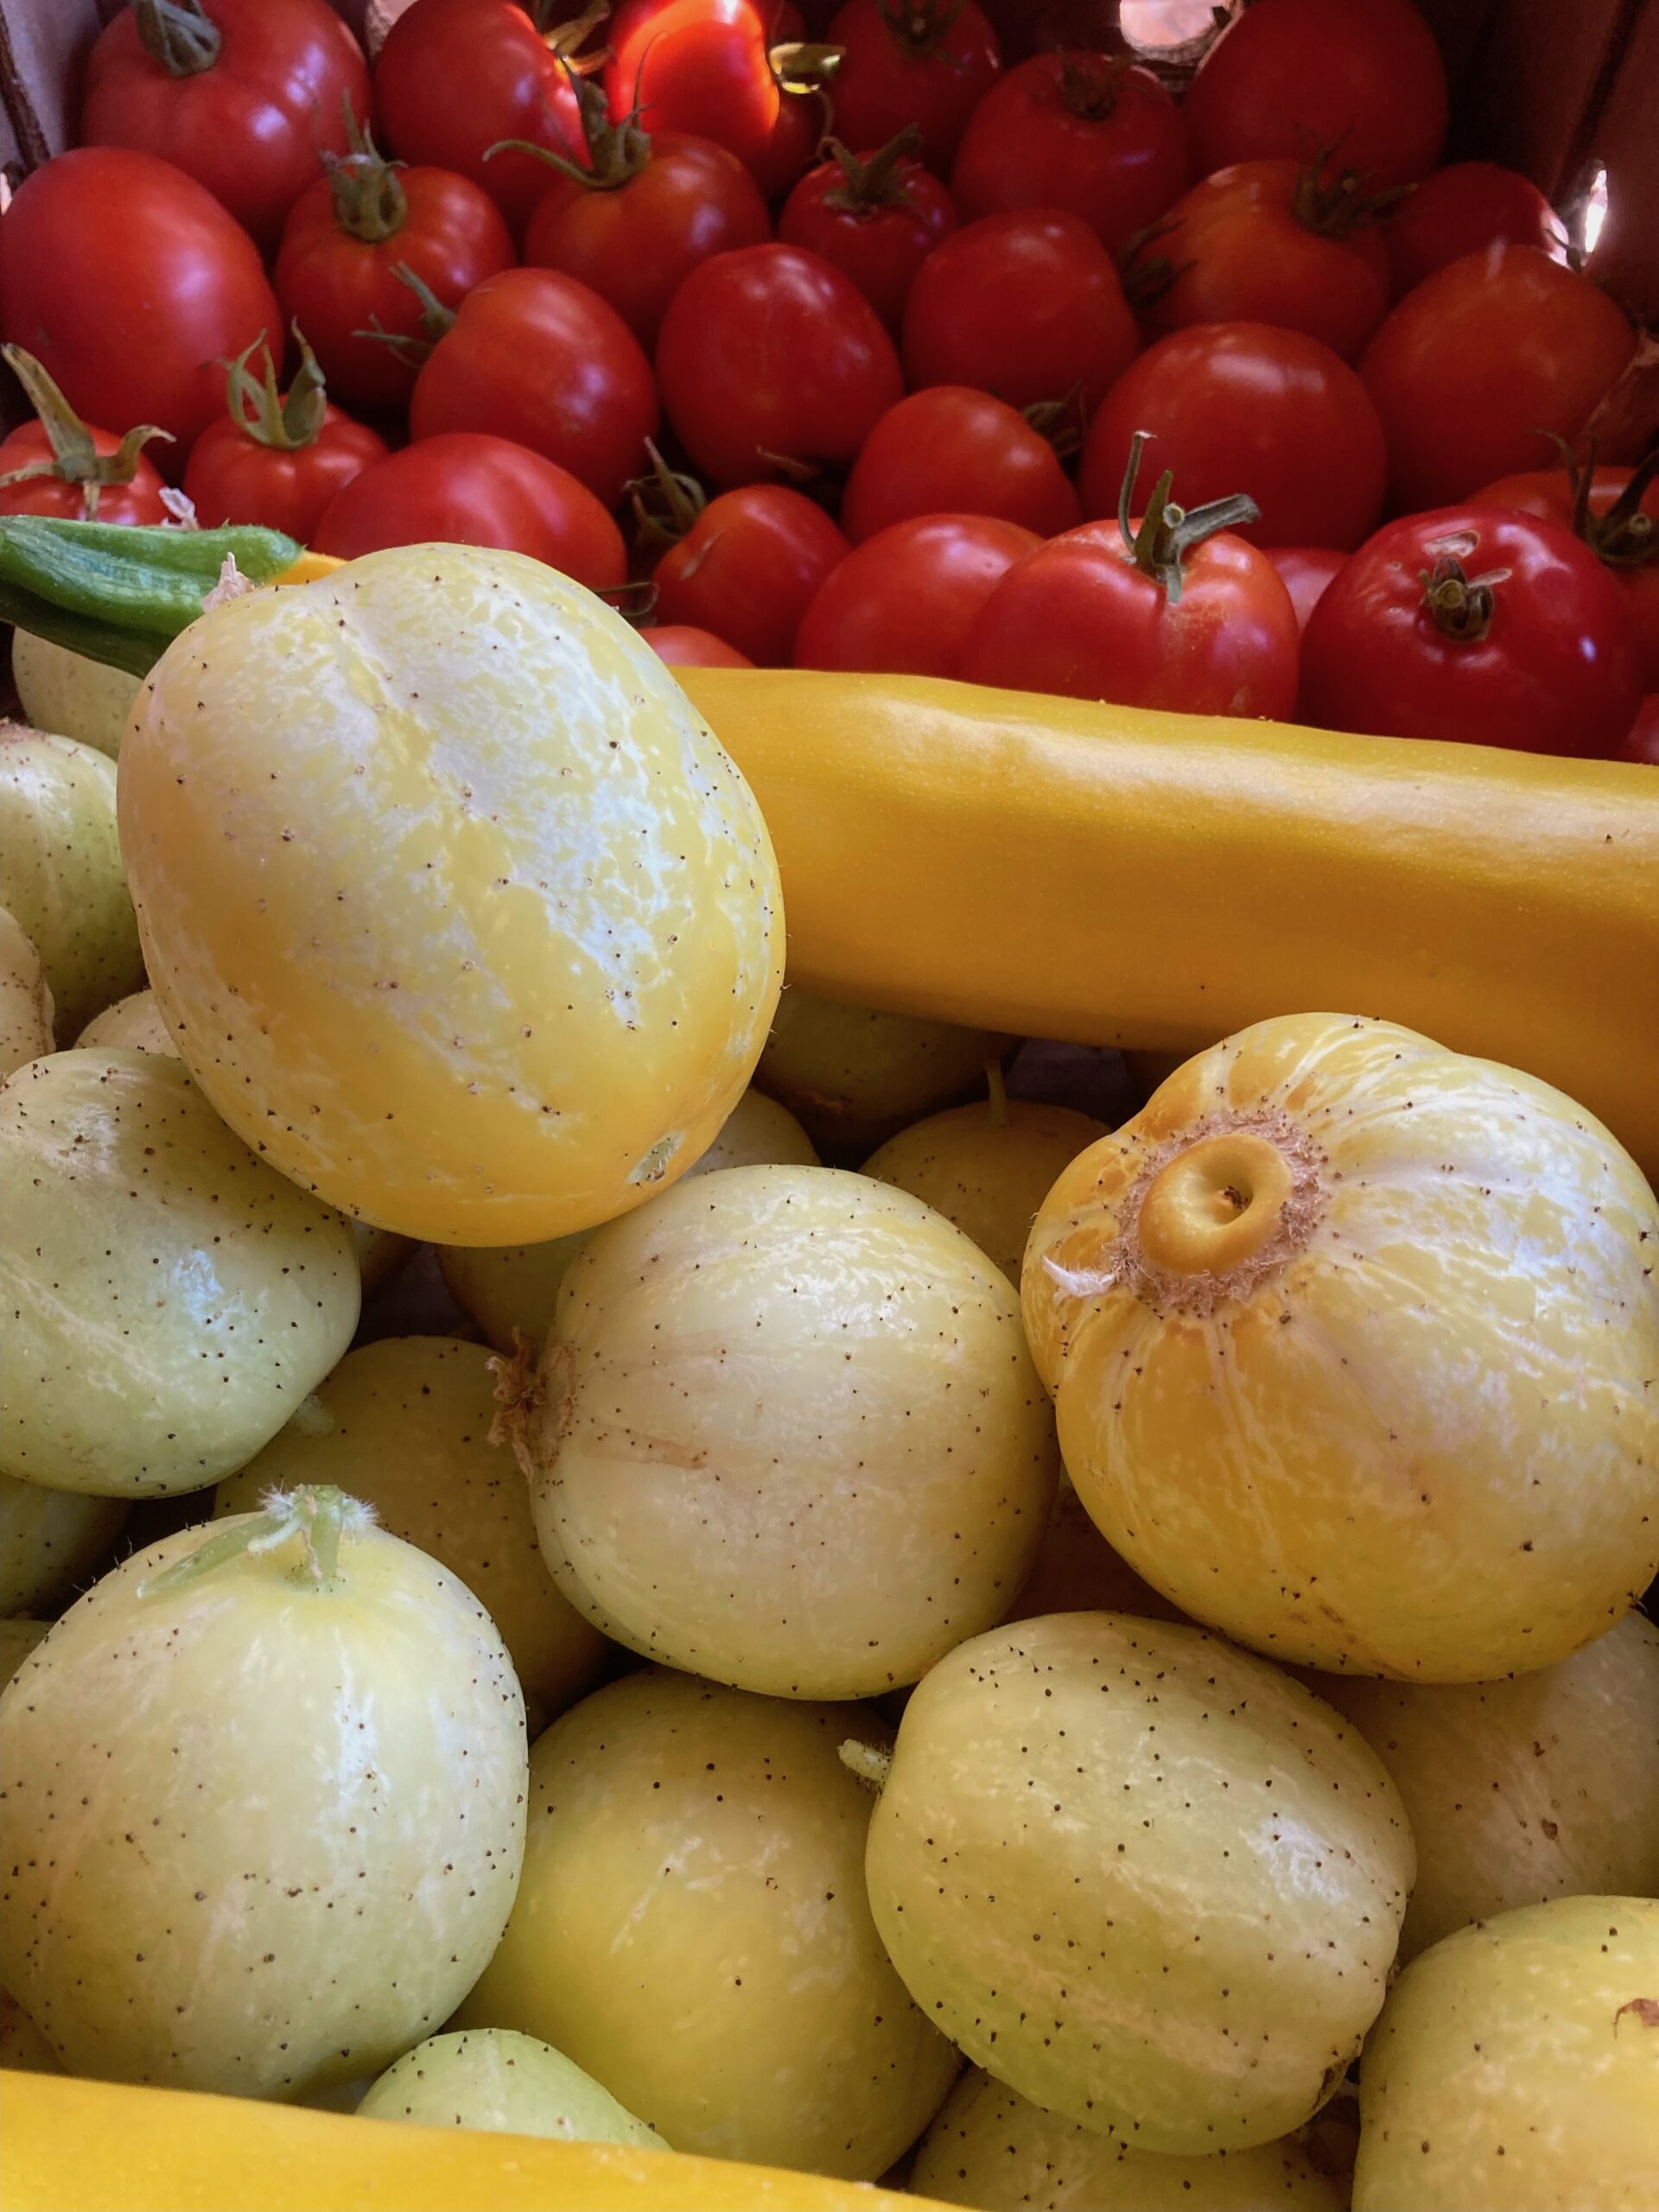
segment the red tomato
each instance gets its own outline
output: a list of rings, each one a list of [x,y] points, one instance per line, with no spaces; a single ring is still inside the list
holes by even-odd
[[[1139,335],[1111,257],[1081,217],[1057,211],[1028,210],[985,217],[952,235],[930,257],[912,286],[904,324],[904,361],[911,385],[967,385],[990,391],[1017,408],[1076,395],[1085,416],[1138,349]]]
[[[891,340],[872,307],[845,275],[815,254],[773,243],[741,249],[703,263],[687,277],[664,317],[656,362],[664,410],[696,466],[724,486],[755,482],[778,472],[780,462],[849,464],[873,426],[903,392],[902,372]]]
[[[855,157],[837,139],[828,142],[831,156],[798,182],[781,211],[777,232],[780,242],[813,251],[846,273],[896,334],[915,274],[939,241],[957,227],[956,210],[944,186],[912,156],[918,136],[909,128],[877,152]]]
[[[1643,698],[1618,755],[1619,759],[1636,764],[1659,766],[1659,692]]]
[[[1636,335],[1620,308],[1592,282],[1531,247],[1499,245],[1454,262],[1426,279],[1394,308],[1368,346],[1359,369],[1382,418],[1389,450],[1390,499],[1402,511],[1443,505],[1501,476],[1543,465],[1553,456],[1548,433],[1573,440],[1631,358]]]
[[[223,404],[223,363],[283,326],[253,242],[206,188],[164,161],[125,149],[89,148],[57,156],[23,181],[0,226],[0,334],[35,353],[79,414],[92,422],[152,423],[174,436],[179,467],[195,436]]]
[[[1082,217],[1114,255],[1169,208],[1189,183],[1191,163],[1186,133],[1174,103],[1151,73],[1117,56],[1075,50],[1033,55],[993,86],[970,117],[951,172],[951,192],[964,220],[1011,209],[1036,207],[1066,209]]]
[[[689,625],[658,625],[645,629],[640,635],[665,664],[673,666],[753,667],[753,662],[708,630]]]
[[[832,83],[837,130],[850,143],[882,146],[908,124],[920,126],[925,159],[938,173],[947,173],[969,115],[999,75],[1001,54],[995,30],[976,0],[846,0],[830,22],[825,37],[843,54]]]
[[[779,486],[756,485],[717,496],[691,520],[683,537],[661,557],[652,575],[658,589],[657,613],[671,625],[693,625],[708,629],[760,665],[788,665],[800,620],[823,582],[849,550],[847,538],[829,515],[799,493]]]
[[[778,124],[783,94],[769,58],[766,32],[750,0],[623,0],[607,29],[610,55],[602,77],[613,118],[634,114],[645,131],[694,134],[725,147],[747,166],[766,158]]]
[[[359,475],[334,497],[312,540],[316,550],[348,559],[387,546],[431,542],[490,546],[521,551],[554,567],[596,592],[616,588],[626,579],[626,554],[620,530],[591,492],[565,469],[508,439],[460,432],[434,437],[391,454]]]
[[[943,677],[953,676],[981,610],[1009,569],[1043,543],[1035,534],[1016,524],[983,516],[936,514],[895,523],[863,541],[830,573],[807,610],[796,639],[794,658],[797,667]]]
[[[148,426],[135,427],[121,436],[83,423],[38,361],[20,347],[7,346],[3,355],[35,411],[35,418],[13,430],[0,443],[0,513],[39,515],[114,524],[156,524],[168,520],[162,478],[142,448],[156,433]]]
[[[1302,711],[1325,728],[1491,745],[1532,752],[1605,755],[1617,750],[1634,719],[1643,691],[1632,625],[1616,583],[1586,546],[1553,524],[1506,512],[1462,506],[1408,516],[1378,531],[1326,590],[1310,618],[1303,643]]]
[[[513,264],[512,240],[499,209],[481,188],[456,173],[423,166],[403,168],[383,161],[371,148],[342,162],[304,193],[290,213],[273,272],[284,316],[306,330],[330,387],[351,405],[372,410],[402,408],[413,389],[421,359],[439,331],[427,328],[418,294],[394,273],[400,265],[414,272],[442,308],[453,309],[478,283]],[[370,334],[378,329],[404,343],[391,345]]]
[[[1131,290],[1137,274],[1160,284],[1143,315],[1151,328],[1166,332],[1203,323],[1249,321],[1305,332],[1349,360],[1357,356],[1381,321],[1389,306],[1388,257],[1368,204],[1350,174],[1337,177],[1293,161],[1264,160],[1237,164],[1203,181],[1175,203],[1166,227],[1141,247],[1128,266]]]
[[[1182,712],[1286,718],[1294,710],[1297,686],[1298,628],[1288,594],[1266,556],[1226,530],[1207,534],[1231,502],[1221,503],[1219,515],[1165,511],[1172,480],[1166,471],[1139,524],[1090,523],[1046,543],[1010,570],[977,615],[957,673],[968,681]],[[1139,453],[1128,466],[1131,490]]]
[[[555,269],[588,285],[616,308],[644,346],[653,346],[667,305],[690,270],[715,254],[765,241],[772,232],[767,207],[754,178],[733,153],[708,139],[664,131],[650,137],[631,127],[605,125],[606,137],[589,138],[590,169],[551,175],[550,188],[531,218],[524,241],[525,263]]]
[[[1331,149],[1374,189],[1421,178],[1435,165],[1447,126],[1447,88],[1444,66],[1433,34],[1412,0],[1255,0],[1220,34],[1205,54],[1186,95],[1183,111],[1200,174],[1260,158],[1305,158],[1312,149]]]
[[[1286,587],[1300,630],[1305,630],[1311,613],[1331,582],[1346,564],[1349,555],[1329,548],[1268,548],[1267,555]]]
[[[234,523],[258,524],[283,531],[308,545],[324,511],[339,491],[387,453],[381,436],[327,402],[319,365],[302,337],[302,364],[284,398],[278,396],[275,364],[265,347],[263,383],[250,374],[245,356],[232,365],[227,379],[228,413],[204,430],[191,450],[182,486],[204,528]]]
[[[88,57],[79,134],[83,144],[123,146],[167,159],[209,190],[267,251],[275,246],[289,209],[315,176],[319,155],[347,153],[347,113],[366,119],[371,99],[368,67],[353,35],[327,0],[137,0],[111,20]]]
[[[580,162],[582,141],[576,101],[552,43],[537,30],[517,0],[416,0],[394,23],[376,61],[375,90],[380,118],[392,151],[405,162],[457,171],[489,193],[517,236],[549,185],[550,171],[531,155],[514,149],[490,156],[490,149],[504,140],[523,140]]]
[[[1141,429],[1154,435],[1155,460],[1173,469],[1190,501],[1208,501],[1243,487],[1261,508],[1261,521],[1241,532],[1257,543],[1353,548],[1373,530],[1381,513],[1386,462],[1381,425],[1360,379],[1327,347],[1301,334],[1244,322],[1198,327],[1164,338],[1136,359],[1106,396],[1085,444],[1079,477],[1084,512],[1091,517],[1113,513],[1133,435]]]
[[[1395,208],[1382,229],[1390,266],[1392,295],[1396,300],[1436,270],[1461,257],[1501,243],[1533,246],[1559,261],[1566,260],[1566,232],[1545,196],[1531,181],[1518,172],[1490,162],[1474,161],[1451,165],[1425,178]]]
[[[1017,410],[988,394],[962,385],[931,386],[904,399],[875,424],[854,465],[842,502],[842,525],[855,544],[892,524],[913,517],[943,513],[968,513],[998,517],[1046,537],[1076,526],[1082,516],[1077,494],[1050,443]]]
[[[610,506],[646,463],[645,442],[658,429],[659,416],[650,361],[619,314],[588,286],[553,270],[524,268],[501,272],[468,294],[419,375],[410,407],[410,430],[416,442],[445,432],[485,430],[531,448],[567,469]]]
[[[1659,691],[1659,486],[1651,461],[1639,471],[1605,466],[1590,471],[1587,484],[1577,465],[1504,478],[1472,496],[1470,505],[1496,507],[1539,517],[1571,530],[1590,546],[1619,585],[1636,628],[1645,688]]]

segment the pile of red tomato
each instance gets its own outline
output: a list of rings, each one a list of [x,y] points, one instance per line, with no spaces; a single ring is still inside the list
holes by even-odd
[[[134,0],[91,54],[78,148],[29,176],[0,223],[0,330],[43,418],[0,446],[0,507],[159,521],[177,484],[201,523],[263,521],[337,555],[435,537],[518,547],[619,599],[667,658],[939,675],[1122,702],[1586,754],[1659,758],[1659,493],[1638,450],[1596,466],[1594,417],[1637,349],[1630,320],[1572,257],[1552,209],[1525,178],[1484,162],[1440,168],[1447,100],[1439,51],[1411,0],[1252,0],[1214,40],[1179,99],[1128,50],[1044,53],[1007,68],[976,0],[848,0],[807,27],[790,0],[617,0],[610,12],[531,0],[412,0],[371,65],[328,0]]]

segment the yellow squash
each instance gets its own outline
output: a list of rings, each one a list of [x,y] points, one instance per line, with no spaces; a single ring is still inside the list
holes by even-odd
[[[855,2184],[652,2151],[417,2127],[239,2100],[7,2071],[0,2075],[0,2123],[4,2142],[0,2190],[4,2212],[87,2212],[87,2207],[120,2207],[120,2212],[927,2212],[927,2201]]]
[[[680,677],[757,794],[777,851],[788,904],[790,977],[813,992],[1017,1033],[1187,1053],[1257,1018],[1332,1006],[1381,1015],[1555,1083],[1605,1121],[1651,1174],[1659,1165],[1659,776],[1646,767],[1128,709],[922,679],[686,668]]]

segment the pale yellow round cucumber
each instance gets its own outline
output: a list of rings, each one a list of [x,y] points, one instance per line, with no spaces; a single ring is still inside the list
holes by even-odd
[[[513,1901],[524,1845],[526,1756],[523,1703],[504,1644],[475,1598],[435,1560],[370,1525],[363,1510],[326,1491],[297,1493],[274,1510],[172,1535],[113,1570],[63,1618],[0,1701],[0,1787],[5,1799],[9,1878],[0,1887],[0,1937],[10,1987],[73,2074],[240,2095],[292,2097],[380,2069],[446,2019],[491,1957]]]
[[[527,1473],[541,1548],[563,1592],[597,1627],[646,1656],[757,1693],[815,1699],[874,1695],[914,1680],[952,1646],[999,1620],[1019,1590],[1040,1545],[1057,1480],[1052,1416],[1026,1351],[1012,1287],[971,1240],[917,1198],[841,1170],[755,1166],[700,1176],[594,1236],[564,1281],[554,1328],[538,1363],[522,1363],[518,1405],[507,1414]]]
[[[257,1158],[219,1118],[179,1060],[146,1051],[73,1050],[27,1064],[0,1086],[0,1166],[8,1198],[0,1212],[0,1299],[10,1319],[0,1395],[0,1473],[56,1488],[124,1498],[200,1489],[245,1463],[283,1425],[348,1347],[360,1300],[356,1253],[346,1219]]]
[[[534,1746],[524,1878],[503,1942],[458,2017],[461,2025],[511,2027],[551,2043],[677,2150],[860,2179],[880,2176],[933,2115],[957,2068],[955,2054],[906,1995],[872,1922],[861,1869],[872,1799],[839,1761],[836,1746],[848,1727],[880,1731],[868,1709],[764,1700],[665,1671],[648,1670],[601,1689],[555,1723]]]
[[[849,1728],[849,1756],[882,1785],[870,1828],[866,1873],[878,1929],[913,1999],[970,2058],[1039,2106],[1137,2150],[1190,2156],[1252,2149],[1305,2125],[1340,2082],[1382,2002],[1415,1861],[1400,1796],[1370,1747],[1333,1710],[1268,1663],[1194,1628],[1080,1611],[1029,1621],[974,1639],[938,1663],[911,1694],[886,1777]]]
[[[742,1092],[765,1038],[782,976],[783,915],[775,860],[753,794],[682,690],[635,631],[599,598],[538,562],[511,552],[446,544],[378,551],[292,589],[251,593],[218,606],[175,639],[147,680],[121,753],[120,836],[153,986],[185,1058],[226,1119],[289,1176],[373,1224],[432,1242],[499,1245],[563,1236],[627,1211],[677,1178],[706,1147]]]
[[[1021,1293],[1032,1352],[1054,1399],[1065,1466],[1109,1544],[1185,1612],[1274,1657],[1331,1671],[1433,1681],[1485,1681],[1566,1659],[1630,1610],[1659,1565],[1659,1203],[1630,1157],[1590,1115],[1547,1084],[1382,1021],[1317,1013],[1261,1021],[1189,1062],[1163,1084],[1141,1114],[1072,1164],[1044,1205],[1027,1255]]]

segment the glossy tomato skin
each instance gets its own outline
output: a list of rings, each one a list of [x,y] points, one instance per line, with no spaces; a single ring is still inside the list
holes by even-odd
[[[181,468],[190,443],[223,405],[224,366],[265,334],[280,345],[281,314],[251,239],[206,188],[164,161],[125,148],[86,148],[54,157],[23,181],[0,226],[0,315],[4,336],[36,356],[84,420],[156,424],[176,440],[165,466]]]
[[[454,172],[416,165],[396,172],[406,211],[400,226],[378,239],[354,236],[337,212],[334,182],[326,176],[308,188],[289,213],[273,273],[284,317],[304,329],[332,391],[350,406],[375,411],[403,407],[413,389],[419,365],[387,344],[360,334],[378,327],[414,341],[423,339],[422,307],[416,294],[393,273],[398,264],[407,264],[446,308],[453,308],[478,284],[514,264],[512,235],[493,200],[479,186]]]
[[[219,35],[219,53],[206,68],[175,76],[147,53],[140,39],[137,9],[126,7],[108,23],[88,56],[80,131],[82,144],[124,146],[168,160],[208,189],[265,251],[275,247],[289,209],[317,175],[320,154],[344,155],[347,149],[346,105],[360,124],[370,118],[371,92],[367,62],[343,18],[324,0],[205,0],[204,13]]]
[[[969,119],[951,172],[951,192],[964,221],[1011,209],[1040,207],[1069,210],[1089,223],[1109,251],[1118,254],[1134,234],[1154,224],[1175,203],[1191,180],[1191,156],[1185,129],[1174,102],[1149,72],[1105,54],[1075,49],[1035,55],[1012,69],[993,86]]]
[[[1626,548],[1599,555],[1623,594],[1637,632],[1645,688],[1659,691],[1659,481],[1652,481],[1640,495],[1640,512],[1652,522],[1645,550],[1633,554]],[[1496,507],[1541,518],[1567,530],[1573,526],[1573,493],[1565,468],[1516,474],[1489,486],[1471,496],[1471,505]],[[1604,466],[1593,469],[1588,499],[1589,516],[1598,519],[1608,514],[1630,483],[1634,472],[1627,467]]]
[[[1113,515],[1134,432],[1148,430],[1147,467],[1173,469],[1180,497],[1190,505],[1243,492],[1261,508],[1261,521],[1239,533],[1256,543],[1354,548],[1374,529],[1382,511],[1386,462],[1381,424],[1357,375],[1329,348],[1305,334],[1247,322],[1201,326],[1165,337],[1132,363],[1103,402],[1084,448],[1078,480],[1084,513],[1095,518]]]
[[[708,630],[690,625],[655,625],[640,632],[643,639],[665,664],[671,666],[724,667],[753,667],[754,662]]]
[[[1643,700],[1618,756],[1627,762],[1659,766],[1659,693],[1650,693]]]
[[[831,517],[803,494],[781,486],[759,484],[728,492],[712,500],[694,520],[683,538],[663,555],[652,575],[658,591],[657,611],[669,624],[695,626],[712,632],[756,664],[782,667],[790,663],[800,620],[825,579],[849,551],[848,539]]]
[[[1349,555],[1329,548],[1279,547],[1266,549],[1268,556],[1287,589],[1300,630],[1305,631],[1310,614],[1328,586],[1346,564]]]
[[[1448,110],[1446,70],[1431,30],[1411,0],[1258,0],[1220,35],[1204,57],[1183,105],[1198,175],[1255,158],[1304,158],[1312,148],[1331,147],[1374,188],[1414,181],[1433,168],[1445,137]]]
[[[937,514],[898,522],[865,539],[830,574],[810,606],[797,636],[794,658],[798,667],[949,677],[954,676],[979,613],[1009,569],[1043,543],[1036,535],[1015,524],[982,516]]]
[[[613,518],[580,480],[542,456],[499,437],[457,432],[429,439],[392,453],[355,478],[334,497],[321,519],[313,543],[315,549],[346,560],[389,545],[435,542],[491,546],[524,552],[596,591],[614,588],[626,580],[627,554]]]
[[[1323,728],[1504,747],[1522,751],[1604,756],[1616,753],[1635,716],[1643,692],[1634,630],[1617,585],[1586,546],[1553,524],[1507,512],[1464,505],[1405,517],[1377,531],[1326,589],[1309,620],[1303,642],[1301,709]],[[1492,575],[1491,625],[1481,636],[1463,638],[1444,635],[1427,603],[1423,579],[1452,550],[1471,581]]]
[[[833,159],[818,163],[797,183],[780,212],[777,234],[780,242],[811,251],[841,270],[870,302],[891,332],[898,334],[910,289],[920,266],[937,245],[957,227],[957,211],[944,186],[916,160],[899,163],[897,173],[902,199],[890,203],[837,207],[834,199],[847,193],[847,175],[840,163]],[[858,158],[866,164],[875,156],[868,152]]]
[[[1382,418],[1389,448],[1390,503],[1400,511],[1444,505],[1502,476],[1545,465],[1555,456],[1548,433],[1572,441],[1630,359],[1637,340],[1624,313],[1597,285],[1533,247],[1499,245],[1452,263],[1427,278],[1394,308],[1369,344],[1358,368]]]
[[[1090,523],[1051,541],[1012,569],[977,614],[958,672],[967,681],[1179,712],[1285,719],[1296,701],[1298,631],[1288,594],[1266,556],[1229,532],[1207,540],[1187,556],[1181,598],[1173,603],[1161,584],[1139,570],[1126,553],[1116,524]]]
[[[1388,251],[1376,226],[1362,225],[1340,236],[1325,235],[1298,213],[1304,167],[1293,160],[1238,163],[1204,180],[1173,204],[1166,230],[1142,247],[1129,266],[1149,271],[1160,262],[1173,274],[1144,313],[1148,327],[1160,332],[1221,321],[1254,321],[1304,332],[1351,361],[1358,355],[1389,308]]]
[[[373,430],[329,404],[319,434],[311,444],[287,450],[261,444],[227,414],[207,428],[194,443],[181,486],[204,528],[234,523],[260,524],[285,532],[308,545],[326,509],[339,492],[386,454],[385,442]]]
[[[524,445],[572,473],[608,507],[618,503],[626,484],[646,467],[645,440],[655,435],[660,420],[650,360],[619,314],[588,286],[551,270],[519,268],[488,279],[463,299],[454,322],[419,373],[410,406],[410,430],[416,442],[448,431],[481,431]]]
[[[829,22],[824,39],[844,51],[834,80],[836,130],[848,143],[879,147],[912,122],[922,130],[924,159],[938,174],[947,175],[969,118],[1001,73],[1001,50],[995,29],[973,0],[845,0]]]
[[[1389,262],[1392,297],[1398,299],[1440,267],[1497,244],[1526,245],[1564,262],[1567,234],[1545,195],[1522,174],[1491,162],[1473,161],[1449,165],[1428,175],[1397,206],[1382,227]]]
[[[770,66],[766,30],[750,0],[622,0],[607,29],[610,56],[602,79],[614,119],[637,110],[639,125],[648,133],[696,134],[725,147],[747,166],[765,162],[778,124],[783,93]]]
[[[912,285],[904,321],[903,348],[906,374],[912,388],[941,384],[967,385],[991,392],[1016,408],[1067,398],[1075,390],[1085,416],[1138,350],[1140,335],[1111,258],[1083,218],[1056,210],[1025,210],[992,215],[963,226],[929,257]]]
[[[130,483],[99,486],[95,518],[89,518],[86,486],[53,476],[37,476],[0,487],[0,513],[41,515],[74,520],[93,518],[106,524],[161,524],[169,518],[162,498],[163,480],[151,462],[141,452]],[[52,458],[54,450],[44,425],[34,420],[11,431],[0,443],[0,474]],[[112,454],[119,448],[120,437],[100,429],[86,426],[98,454]]]
[[[375,88],[379,116],[390,149],[404,162],[457,171],[493,197],[516,238],[556,172],[531,155],[513,150],[488,158],[490,148],[504,139],[523,139],[586,165],[585,143],[575,98],[560,65],[517,0],[418,0],[394,22],[375,64]]]
[[[771,235],[770,215],[762,193],[747,168],[729,150],[706,138],[663,131],[653,137],[645,166],[614,189],[594,189],[556,175],[530,219],[523,246],[525,264],[555,269],[586,284],[615,308],[645,348],[653,347],[667,304],[692,268],[718,253],[766,241]]]
[[[1058,535],[1082,520],[1077,493],[1050,444],[1018,411],[990,395],[966,386],[944,385],[925,388],[905,398],[874,426],[854,464],[842,501],[842,525],[855,543],[911,517],[966,513],[1001,518],[1045,537]]]
[[[696,468],[724,487],[760,481],[779,472],[774,456],[834,465],[851,463],[873,425],[902,396],[903,375],[891,338],[869,303],[844,274],[815,254],[774,242],[721,254],[694,269],[671,302],[658,336],[657,367],[664,410]]]

